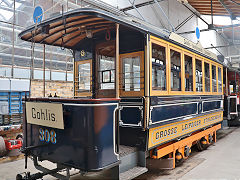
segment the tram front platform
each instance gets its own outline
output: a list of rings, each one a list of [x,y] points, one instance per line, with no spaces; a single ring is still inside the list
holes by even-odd
[[[240,165],[240,158],[238,155],[240,151],[240,128],[231,127],[222,129],[217,132],[217,136],[218,138],[216,143],[210,146],[204,151],[200,152],[193,150],[191,156],[186,160],[179,166],[172,170],[160,170],[156,167],[149,168],[149,171],[135,179],[155,180],[160,179],[240,179],[240,173],[239,169]],[[16,174],[28,171],[32,173],[36,173],[37,171],[34,167],[32,162],[29,158],[28,163],[28,168],[26,171],[24,168],[24,159],[5,163],[0,163],[0,180],[12,180],[16,178]],[[71,180],[93,179],[97,179],[101,178],[101,173],[96,176],[92,173],[83,176],[78,174],[72,176]],[[50,168],[56,168],[53,164],[47,162],[43,162],[43,166]],[[46,176],[42,179],[47,180],[56,180],[56,178],[50,176]],[[77,173],[76,169],[71,171],[72,175],[73,174]]]

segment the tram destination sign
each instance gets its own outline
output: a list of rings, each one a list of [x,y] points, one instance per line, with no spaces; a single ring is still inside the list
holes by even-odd
[[[27,123],[32,124],[38,125],[55,128],[60,129],[64,129],[63,112],[62,108],[62,104],[47,103],[31,102],[26,102],[26,113]]]
[[[168,124],[163,126],[153,128],[149,130],[149,138],[148,147],[150,148],[168,141],[178,137],[180,137],[187,134],[203,128],[208,126],[222,121],[223,119],[223,112],[216,112],[218,113],[213,113],[211,114],[198,117],[189,119],[175,123]]]

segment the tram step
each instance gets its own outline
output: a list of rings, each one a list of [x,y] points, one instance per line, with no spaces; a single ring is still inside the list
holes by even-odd
[[[130,169],[124,172],[120,173],[120,178],[118,179],[123,180],[130,180],[135,178],[144,173],[148,171],[149,170],[145,167],[136,166],[136,167]]]
[[[121,145],[119,149],[120,160],[121,162],[119,171],[120,173],[119,178],[123,180],[128,179],[132,179],[146,172],[147,172],[148,169],[146,167],[146,156],[145,152],[141,151],[138,151],[137,148],[128,146],[123,146]]]

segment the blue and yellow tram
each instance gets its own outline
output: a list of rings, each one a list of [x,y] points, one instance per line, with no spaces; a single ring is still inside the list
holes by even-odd
[[[111,13],[95,9],[78,9],[51,18],[30,27],[19,34],[20,39],[30,42],[62,47],[70,49],[73,53],[74,61],[74,98],[27,98],[25,104],[24,139],[24,155],[33,157],[35,167],[43,173],[31,174],[26,174],[25,179],[37,179],[47,174],[51,174],[60,179],[65,177],[57,172],[65,168],[76,168],[84,172],[99,171],[107,169],[111,169],[111,178],[119,179],[131,179],[147,171],[146,162],[151,161],[158,162],[162,168],[174,168],[176,164],[188,157],[195,143],[201,151],[216,140],[216,131],[221,128],[221,122],[223,118],[223,66],[217,59],[216,55],[206,50],[200,46],[174,33],[171,33],[135,18],[121,13]],[[37,164],[39,160],[48,160],[58,164],[57,169],[49,170]]]

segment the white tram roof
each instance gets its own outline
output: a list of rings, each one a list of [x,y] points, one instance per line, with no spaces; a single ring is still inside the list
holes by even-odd
[[[196,44],[176,34],[155,26],[151,24],[132,16],[124,14],[123,12],[119,13],[114,13],[92,8],[80,8],[56,16],[43,21],[39,24],[30,26],[19,34],[19,37],[23,40],[31,42],[63,47],[71,49],[75,49],[76,45],[82,40],[86,38],[86,31],[91,30],[93,34],[98,33],[107,29],[114,29],[116,23],[134,29],[143,33],[152,35],[182,46],[201,55],[211,58],[213,60],[217,61],[217,56],[213,53],[203,48],[200,44]]]

